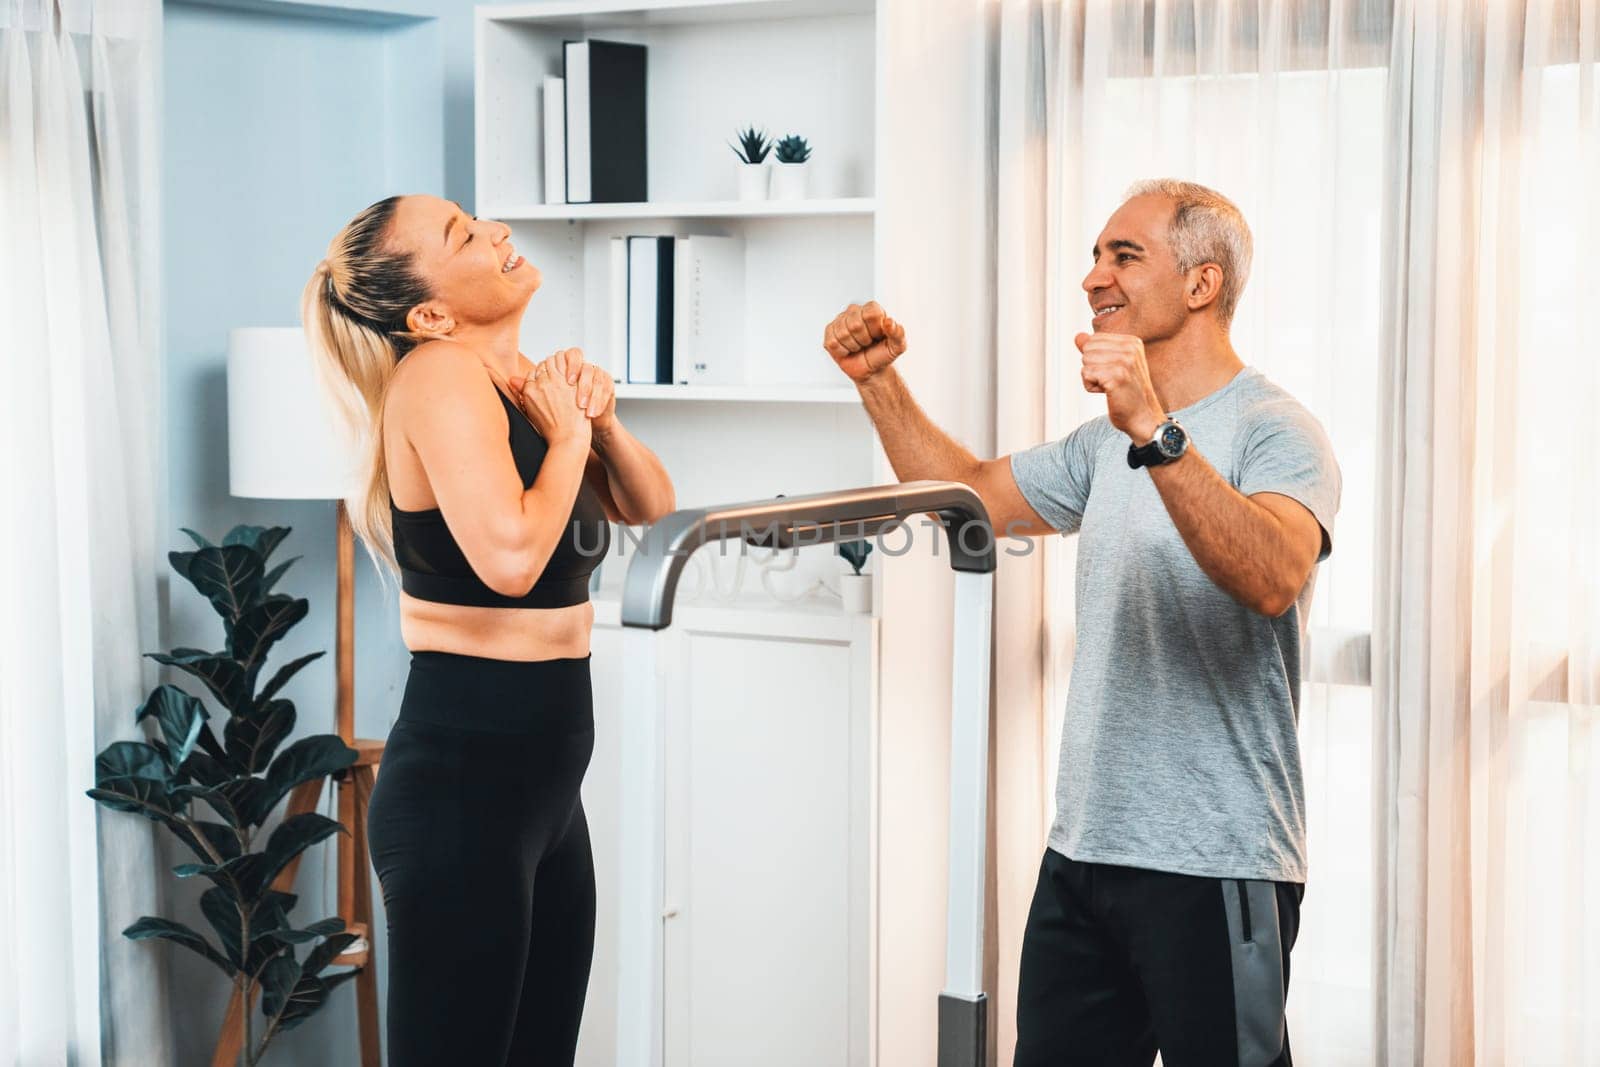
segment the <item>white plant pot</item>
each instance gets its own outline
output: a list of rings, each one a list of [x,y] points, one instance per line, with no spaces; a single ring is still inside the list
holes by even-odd
[[[776,200],[799,200],[807,198],[808,188],[809,161],[805,163],[774,163],[771,183],[771,197]]]
[[[770,169],[766,163],[756,164],[742,162],[738,164],[738,192],[740,201],[759,201],[768,199],[769,172]]]
[[[867,614],[872,611],[872,576],[868,574],[845,574],[840,577],[840,593],[844,609],[853,612]]]

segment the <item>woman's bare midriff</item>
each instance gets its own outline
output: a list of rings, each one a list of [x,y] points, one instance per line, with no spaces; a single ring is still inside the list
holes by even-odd
[[[429,602],[401,593],[399,599],[402,638],[410,651],[439,651],[494,659],[526,661],[587,657],[593,621],[593,605],[587,602],[566,607],[546,609],[477,607]]]

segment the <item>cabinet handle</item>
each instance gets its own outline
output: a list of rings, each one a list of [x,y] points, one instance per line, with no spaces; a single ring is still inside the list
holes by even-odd
[[[668,907],[663,910],[662,915],[663,920],[668,920],[678,917],[679,911],[677,907]]]

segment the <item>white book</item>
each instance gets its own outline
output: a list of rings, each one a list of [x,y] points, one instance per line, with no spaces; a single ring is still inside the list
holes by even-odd
[[[657,322],[658,242],[656,237],[628,237],[627,242],[628,257],[627,286],[627,381],[633,383],[657,384]]]
[[[628,254],[626,237],[609,238],[609,287],[607,308],[608,324],[608,349],[598,360],[616,381],[628,381],[626,360],[628,348]]]
[[[567,201],[573,203],[589,203],[592,195],[590,161],[591,148],[589,54],[588,41],[569,41],[564,43],[565,99],[565,152]]]
[[[745,355],[744,244],[742,238],[695,235],[676,239],[674,253],[673,382],[700,385],[733,385],[745,383]]]
[[[564,79],[548,75],[543,82],[543,110],[544,132],[543,157],[544,181],[544,202],[553,204],[566,202],[566,144],[565,133],[566,125]]]

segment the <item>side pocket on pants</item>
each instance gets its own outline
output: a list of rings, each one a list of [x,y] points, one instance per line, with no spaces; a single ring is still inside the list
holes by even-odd
[[[1285,993],[1283,975],[1283,947],[1280,943],[1276,890],[1271,881],[1225,879],[1220,881],[1230,935],[1237,1042],[1241,1067],[1270,1064],[1280,1055],[1285,1040]]]

